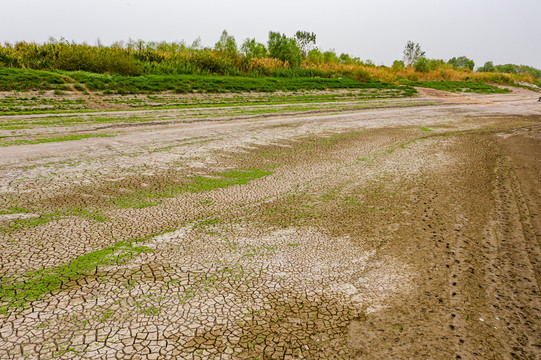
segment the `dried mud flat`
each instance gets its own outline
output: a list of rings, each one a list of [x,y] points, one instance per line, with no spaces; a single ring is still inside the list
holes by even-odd
[[[181,110],[168,112],[165,121],[133,125],[117,116],[121,131],[113,137],[96,137],[70,141],[0,147],[0,275],[0,359],[410,359],[541,359],[541,109],[535,93],[520,89],[504,95],[445,96],[426,91],[422,100],[438,104],[348,111],[174,121],[182,116]],[[105,131],[97,124],[69,129],[49,124],[34,131],[61,134],[71,131]]]

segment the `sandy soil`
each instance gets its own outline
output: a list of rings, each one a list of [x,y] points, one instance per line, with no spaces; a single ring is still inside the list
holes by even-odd
[[[129,124],[122,119],[132,113],[118,113],[120,130],[114,137],[0,147],[0,273],[3,277],[2,290],[0,322],[0,359],[336,359],[540,359],[541,353],[541,106],[536,93],[518,89],[506,95],[454,95],[421,89],[421,99],[434,105],[356,110],[335,113],[321,112],[184,120],[181,110],[167,111],[167,122]],[[145,250],[121,262],[101,264],[14,308],[12,295],[47,271],[53,271],[81,256],[140,238]],[[180,191],[169,197],[156,195],[196,178],[214,179],[225,169],[264,169],[270,174],[239,184],[195,192]],[[153,202],[148,206],[119,206],[117,200],[139,196]],[[45,131],[68,135],[72,130],[59,126]],[[111,130],[88,124],[84,130],[96,132]]]

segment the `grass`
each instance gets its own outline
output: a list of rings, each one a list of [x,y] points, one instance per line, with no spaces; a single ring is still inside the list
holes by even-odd
[[[37,114],[60,112],[73,113],[83,113],[93,111],[83,99],[64,98],[65,91],[55,89],[55,96],[44,92],[55,87],[62,88],[68,84],[51,84],[54,80],[63,81],[67,78],[74,78],[76,88],[82,88],[82,84],[93,90],[98,90],[106,103],[121,105],[126,108],[182,108],[232,105],[244,107],[247,103],[260,104],[287,104],[293,101],[302,102],[318,102],[350,99],[351,100],[408,97],[416,94],[416,90],[410,86],[374,81],[360,82],[350,78],[319,78],[297,77],[292,78],[185,75],[165,75],[129,76],[90,73],[84,72],[50,72],[27,69],[5,69],[5,71],[17,73],[17,76],[8,76],[4,88],[21,91],[39,90],[39,94],[14,93],[0,99],[0,111],[2,115]],[[227,93],[227,96],[180,96],[174,94]],[[347,93],[322,94],[328,90],[350,90]],[[40,76],[46,78],[48,73],[51,78],[48,82],[39,82]],[[106,96],[110,94],[132,94],[135,96]],[[311,95],[309,91],[321,91]],[[138,98],[138,94],[149,94]],[[251,92],[259,93],[247,96]],[[284,94],[275,92],[288,92]]]
[[[8,146],[17,145],[28,145],[45,143],[58,142],[71,141],[99,137],[112,137],[115,135],[103,134],[85,134],[83,135],[70,135],[61,137],[51,138],[40,138],[32,140],[26,139],[15,140],[1,141],[0,146],[4,147]]]
[[[99,74],[84,72],[70,72],[69,76],[93,90],[100,90],[106,93],[132,94],[155,93],[166,91],[173,91],[177,93],[205,92],[210,93],[235,92],[249,92],[253,91],[264,92],[339,89],[402,89],[412,96],[416,91],[408,86],[398,85],[376,81],[360,82],[350,78],[320,78],[298,77],[289,78],[273,77],[259,77],[184,75],[158,75],[130,76]]]
[[[508,93],[512,91],[505,88],[500,88],[496,86],[490,85],[483,83],[466,81],[462,82],[458,81],[418,81],[414,82],[410,81],[403,81],[401,82],[407,85],[429,88],[451,92],[468,92],[488,94],[497,93]]]
[[[69,111],[80,111],[89,110],[86,102],[82,99],[74,99],[66,98],[62,95],[55,94],[55,97],[48,94],[38,92],[31,95],[23,93],[14,93],[1,98],[0,99],[0,112],[4,115],[17,114],[25,112],[33,113],[46,112]]]
[[[426,132],[430,131],[434,131],[435,130],[425,127],[421,127],[422,132],[423,131],[428,131]]]
[[[258,93],[238,95],[234,98],[214,97],[194,97],[174,98],[169,94],[165,94],[156,101],[157,96],[149,96],[133,107],[131,103],[132,99],[125,97],[108,101],[117,104],[122,104],[130,107],[124,110],[156,109],[185,109],[186,111],[181,114],[176,115],[175,119],[186,118],[195,118],[273,113],[292,111],[305,111],[321,109],[367,108],[381,106],[401,106],[416,105],[409,103],[386,102],[385,99],[406,97],[405,92],[401,90],[390,90],[362,89],[357,91],[348,93],[320,94],[291,93],[281,94],[264,94]],[[91,115],[84,117],[79,115],[61,116],[53,116],[4,119],[0,125],[0,129],[7,130],[15,130],[45,126],[65,126],[113,123],[130,123],[154,121],[160,121],[150,115],[137,116],[133,115],[122,117],[95,116]],[[78,110],[66,110],[62,108],[44,111],[17,105],[11,107],[9,112],[3,112],[3,115],[15,115],[53,113],[59,112],[66,113],[83,113],[92,111],[88,109]],[[265,105],[281,105],[271,108]],[[431,104],[434,102],[426,102],[423,104]]]
[[[8,68],[0,68],[0,91],[16,91],[39,90],[68,90],[69,86],[65,82],[63,78],[60,74],[44,71],[24,69]]]
[[[66,264],[46,269],[29,272],[24,275],[24,280],[15,280],[7,278],[3,278],[0,284],[0,298],[3,304],[0,307],[0,312],[6,313],[11,308],[20,308],[29,302],[37,300],[41,298],[46,294],[51,293],[68,284],[77,280],[95,270],[100,266],[115,264],[122,264],[141,253],[152,251],[147,247],[135,244],[145,240],[149,237],[141,239],[119,242],[111,246],[78,257]]]

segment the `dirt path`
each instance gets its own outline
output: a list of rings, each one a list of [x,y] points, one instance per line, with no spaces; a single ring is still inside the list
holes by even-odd
[[[90,109],[97,110],[113,110],[124,109],[127,108],[119,104],[110,103],[104,103],[100,97],[94,95],[83,83],[78,83],[72,78],[67,75],[62,75],[62,76],[72,92],[73,92],[82,100],[89,105]],[[84,90],[82,91],[80,90],[74,85],[75,83]]]
[[[3,277],[0,292],[0,358],[207,359],[413,359],[541,359],[541,163],[541,107],[530,92],[521,90],[505,95],[476,95],[434,106],[361,110],[346,113],[216,119],[193,122],[151,123],[125,129],[114,137],[0,148],[0,273]],[[425,99],[440,99],[439,94],[424,92]]]

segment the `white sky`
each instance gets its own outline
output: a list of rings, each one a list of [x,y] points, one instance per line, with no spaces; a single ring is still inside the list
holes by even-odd
[[[189,44],[200,35],[204,46],[213,46],[225,28],[240,44],[245,37],[255,37],[258,41],[266,43],[269,30],[279,31],[292,37],[298,29],[317,33],[317,46],[323,50],[334,48],[338,54],[345,52],[364,60],[370,59],[377,64],[390,65],[394,59],[402,59],[402,50],[408,40],[418,42],[429,58],[447,59],[464,55],[473,59],[478,67],[490,59],[496,64],[512,63],[529,65],[541,69],[541,0],[372,0],[368,1],[328,0],[201,0],[197,1],[169,0],[86,0],[0,0],[0,41],[46,41],[50,36],[94,44],[99,37],[105,45],[120,40],[134,39],[175,41],[184,40]]]

